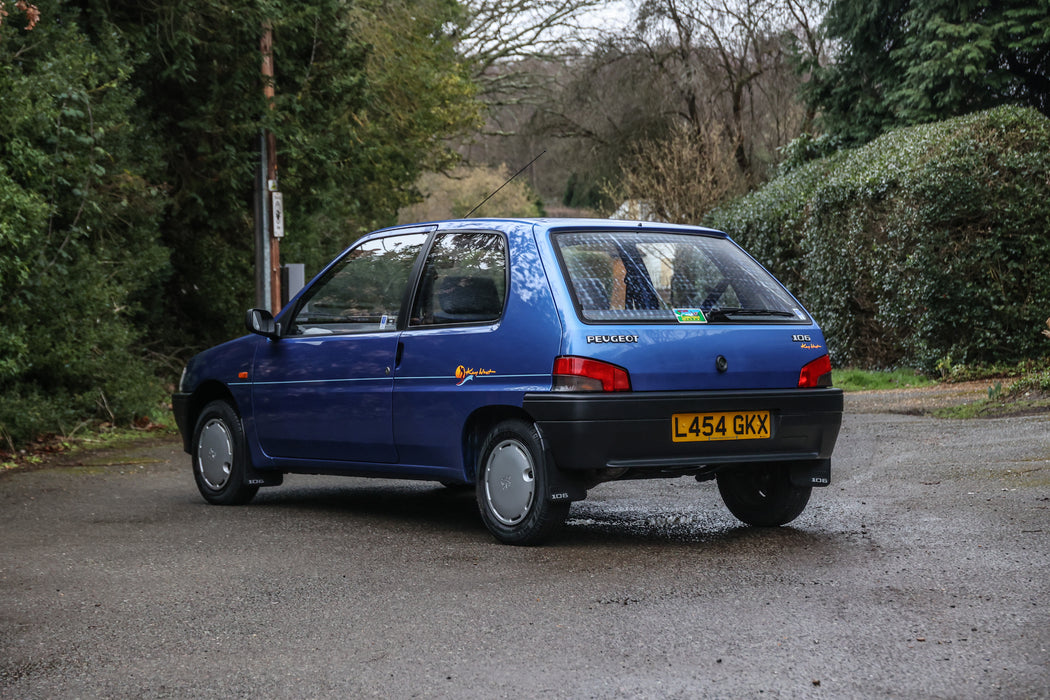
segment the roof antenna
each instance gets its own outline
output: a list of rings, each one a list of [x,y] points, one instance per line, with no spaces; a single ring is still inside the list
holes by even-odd
[[[540,157],[546,153],[546,148],[543,151],[507,179],[502,185],[487,196],[468,213],[464,218],[470,218],[477,210],[502,189],[526,169],[536,162]]]

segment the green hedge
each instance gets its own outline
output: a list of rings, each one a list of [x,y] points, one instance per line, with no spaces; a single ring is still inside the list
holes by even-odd
[[[157,225],[165,200],[161,191],[147,182],[146,175],[156,156],[149,144],[146,121],[133,109],[137,93],[127,84],[129,60],[122,44],[112,35],[92,43],[78,27],[74,10],[56,22],[58,3],[39,2],[46,19],[30,32],[5,23],[0,30],[0,205],[0,450],[20,445],[45,432],[67,433],[92,420],[128,422],[159,410],[165,394],[144,349],[142,299],[156,296],[167,269],[167,252],[158,242]]]
[[[1050,119],[1029,108],[1002,107],[949,120],[893,131],[863,147],[796,167],[756,192],[713,212],[708,223],[729,233],[786,282],[821,322],[837,365],[878,368],[906,365],[932,371],[942,359],[968,363],[1013,362],[1047,353],[1046,340],[1039,333],[1050,313]]]

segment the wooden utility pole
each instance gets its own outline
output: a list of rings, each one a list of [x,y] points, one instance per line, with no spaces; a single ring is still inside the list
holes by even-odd
[[[265,170],[262,197],[263,204],[260,215],[264,217],[263,234],[263,245],[268,246],[269,252],[268,258],[269,266],[269,289],[270,293],[269,306],[273,314],[277,314],[281,308],[281,289],[280,238],[283,234],[283,220],[279,227],[274,225],[273,216],[275,212],[275,193],[278,204],[277,209],[283,218],[283,208],[278,189],[278,184],[275,134],[265,129],[263,141]],[[272,24],[267,20],[263,22],[260,46],[262,57],[262,72],[264,96],[271,110],[275,108],[275,99]]]

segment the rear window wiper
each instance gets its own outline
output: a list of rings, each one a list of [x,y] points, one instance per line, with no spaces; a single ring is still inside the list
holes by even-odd
[[[709,320],[719,319],[724,320],[728,320],[732,317],[741,316],[768,316],[788,318],[797,318],[796,313],[782,310],[742,308],[739,307],[731,308],[715,308],[705,313]]]

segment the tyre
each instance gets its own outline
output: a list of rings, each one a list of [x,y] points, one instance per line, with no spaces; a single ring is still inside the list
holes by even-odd
[[[764,466],[733,469],[717,474],[718,489],[725,504],[731,513],[741,521],[751,526],[768,527],[784,525],[799,516],[807,505],[812,489],[808,486],[795,486],[790,482],[789,468]]]
[[[207,404],[198,419],[194,432],[192,458],[194,477],[201,495],[210,503],[220,505],[236,505],[248,503],[256,494],[259,487],[246,484],[245,473],[248,456],[242,424],[239,416],[227,401],[218,400]]]
[[[569,503],[552,503],[547,499],[549,471],[554,466],[547,464],[535,426],[526,421],[514,419],[501,422],[492,429],[484,440],[477,469],[476,496],[482,520],[495,537],[503,543],[518,545],[535,545],[546,539],[564,523],[569,509]]]

